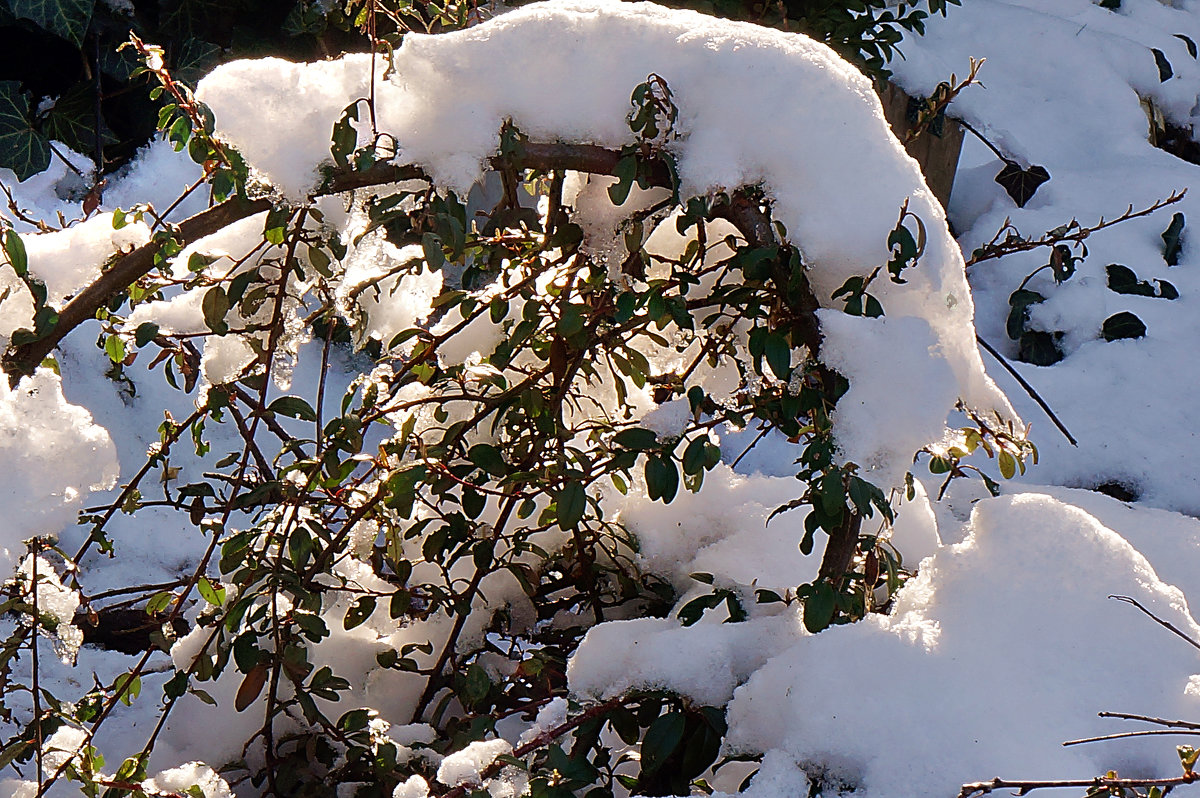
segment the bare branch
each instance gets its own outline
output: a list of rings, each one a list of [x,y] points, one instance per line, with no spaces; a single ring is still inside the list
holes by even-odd
[[[1200,776],[1194,773],[1186,773],[1180,776],[1156,779],[1132,779],[1097,777],[1092,779],[1025,781],[1013,781],[996,778],[990,781],[970,783],[963,785],[958,798],[970,798],[970,796],[989,794],[998,789],[1015,789],[1018,795],[1025,795],[1034,790],[1061,788],[1094,788],[1129,789],[1141,787],[1158,787],[1167,788],[1195,782]]]
[[[1132,605],[1152,619],[1194,647],[1200,650],[1200,642],[1191,637],[1172,624],[1164,620],[1156,615],[1132,597],[1120,595],[1111,595],[1107,598],[1118,600]]]
[[[1180,202],[1187,195],[1187,189],[1173,192],[1168,198],[1157,201],[1147,208],[1135,211],[1131,204],[1122,215],[1111,220],[1100,219],[1093,227],[1080,227],[1075,220],[1061,227],[1046,233],[1035,239],[1023,239],[1008,220],[991,241],[975,250],[964,266],[968,268],[981,262],[1043,247],[1050,247],[1067,242],[1079,245],[1093,233],[1132,219],[1147,216],[1164,207]],[[1006,231],[1010,232],[1002,241],[1001,237]]]

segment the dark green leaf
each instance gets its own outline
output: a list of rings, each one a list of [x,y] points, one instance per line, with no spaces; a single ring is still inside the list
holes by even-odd
[[[144,322],[137,327],[135,333],[135,343],[137,347],[142,348],[149,344],[159,334],[159,326],[152,322]]]
[[[624,448],[639,451],[644,451],[654,448],[657,443],[657,434],[649,429],[634,427],[620,431],[612,438],[615,444]]]
[[[1174,74],[1172,66],[1162,51],[1156,48],[1151,48],[1158,69],[1160,82],[1165,82],[1171,78]]]
[[[1061,332],[1053,333],[1035,330],[1022,332],[1019,341],[1018,361],[1039,366],[1051,366],[1063,359],[1064,354],[1058,344],[1062,336]]]
[[[493,476],[502,477],[507,473],[507,467],[500,449],[493,445],[480,443],[472,446],[468,452],[468,458],[476,466]]]
[[[1184,42],[1189,54],[1193,59],[1197,59],[1198,55],[1198,51],[1196,42],[1188,36],[1181,34],[1172,34],[1177,38]]]
[[[28,263],[26,251],[23,243],[18,234],[14,230],[9,230],[4,233],[4,249],[9,262],[18,277],[24,278],[28,272]]]
[[[1005,165],[995,178],[995,182],[999,183],[1019,207],[1023,207],[1033,197],[1040,186],[1050,180],[1050,175],[1044,167],[1037,165],[1033,165],[1026,169],[1021,168],[1019,164],[1011,160],[1005,162]]]
[[[804,603],[803,623],[808,631],[815,633],[827,628],[831,622],[836,608],[836,596],[833,588],[828,582],[820,581],[815,584],[811,593]]]
[[[272,401],[268,408],[270,412],[306,421],[316,421],[317,417],[315,412],[309,403],[300,397],[292,396],[285,396]]]
[[[573,529],[578,525],[586,509],[586,494],[584,488],[578,481],[567,481],[556,496],[557,520],[560,527],[565,530]]]
[[[1146,296],[1155,296],[1155,290],[1150,284],[1143,281],[1139,281],[1136,274],[1126,266],[1119,264],[1111,264],[1106,267],[1107,281],[1107,287],[1117,293]]]
[[[656,772],[676,750],[682,741],[686,725],[684,713],[677,711],[671,711],[657,718],[648,728],[643,738],[641,754],[642,774],[650,774]]]
[[[1161,236],[1164,243],[1162,252],[1164,259],[1168,266],[1177,266],[1182,247],[1182,235],[1185,225],[1185,217],[1183,213],[1175,213],[1168,227]]]
[[[645,475],[649,498],[653,500],[662,499],[664,503],[670,503],[675,497],[678,486],[678,472],[674,461],[668,458],[660,456],[652,456],[647,459],[645,467]]]
[[[1011,339],[1017,340],[1021,337],[1029,318],[1029,306],[1045,301],[1045,297],[1039,293],[1025,289],[1019,289],[1009,296],[1010,311],[1006,324],[1006,331]]]
[[[626,201],[637,173],[637,158],[632,155],[626,155],[619,160],[614,172],[617,182],[609,186],[608,191],[610,199],[614,205],[620,206]]]
[[[18,180],[22,181],[45,170],[49,165],[51,156],[50,143],[46,137],[34,130],[28,116],[29,107],[28,100],[17,81],[0,81],[0,166],[11,169],[16,175]]]
[[[377,599],[373,596],[365,596],[358,599],[350,608],[345,615],[343,623],[344,629],[349,630],[353,629],[360,625],[370,618],[376,607]]]
[[[477,664],[472,664],[468,669],[464,681],[464,687],[461,695],[468,704],[475,705],[487,698],[492,686],[491,680],[484,668]]]
[[[1102,336],[1107,341],[1112,341],[1126,339],[1134,339],[1144,337],[1146,333],[1146,326],[1135,314],[1126,311],[1114,315],[1105,320],[1102,326]]]
[[[30,20],[43,29],[60,37],[80,47],[90,24],[94,6],[94,0],[9,0],[9,7],[16,17]]]
[[[779,330],[768,335],[764,342],[764,356],[775,375],[781,380],[787,380],[791,372],[791,350],[788,344],[786,335]]]

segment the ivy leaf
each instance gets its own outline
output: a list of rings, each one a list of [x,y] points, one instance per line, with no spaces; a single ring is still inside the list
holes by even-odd
[[[1173,68],[1162,51],[1156,48],[1151,48],[1158,69],[1159,75],[1160,83],[1165,82],[1174,76]]]
[[[16,17],[32,21],[41,28],[71,42],[77,47],[81,47],[93,14],[94,0],[9,0],[9,7]]]
[[[1039,366],[1051,366],[1061,361],[1065,355],[1059,347],[1058,342],[1062,336],[1061,332],[1054,333],[1037,330],[1023,332],[1020,337],[1019,344],[1018,359],[1023,362]]]
[[[95,147],[97,124],[95,112],[95,88],[92,82],[79,82],[58,98],[41,123],[41,133],[49,139],[62,142],[77,152],[91,152]],[[115,144],[118,140],[101,122],[101,136],[105,144]]]
[[[28,98],[21,90],[19,81],[0,81],[0,166],[11,169],[21,182],[49,167],[51,155],[49,140],[33,128],[28,116]]]
[[[1029,307],[1042,302],[1046,299],[1042,294],[1026,289],[1019,289],[1009,297],[1010,311],[1006,324],[1006,331],[1012,341],[1020,339],[1029,319]]]
[[[1120,264],[1111,264],[1106,267],[1107,285],[1110,290],[1121,294],[1145,296],[1155,296],[1154,288],[1147,282],[1138,280],[1137,275],[1129,268]]]
[[[1040,186],[1051,179],[1047,170],[1039,165],[1032,165],[1027,169],[1022,169],[1018,163],[1007,159],[1005,165],[995,178],[995,182],[1001,185],[1018,206],[1023,208],[1029,200],[1033,197]]]
[[[1182,248],[1182,233],[1185,226],[1185,214],[1176,212],[1173,216],[1169,226],[1161,235],[1164,244],[1162,250],[1164,259],[1168,266],[1177,266]]]
[[[1102,326],[1102,335],[1106,341],[1113,341],[1125,339],[1134,339],[1144,337],[1147,329],[1144,323],[1133,313],[1126,311],[1114,315],[1105,320]]]

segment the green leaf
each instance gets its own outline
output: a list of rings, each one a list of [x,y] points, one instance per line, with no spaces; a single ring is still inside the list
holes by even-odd
[[[345,630],[352,630],[366,621],[374,611],[376,607],[376,598],[373,596],[365,596],[358,599],[350,608],[347,612],[344,618],[343,625]]]
[[[136,346],[140,348],[144,347],[150,343],[158,334],[160,329],[158,325],[152,322],[145,322],[137,326],[134,337]]]
[[[1006,332],[1012,340],[1018,340],[1021,336],[1029,317],[1029,307],[1045,300],[1044,296],[1037,292],[1024,289],[1019,289],[1009,296],[1010,312],[1006,324]]]
[[[645,475],[649,498],[653,500],[662,499],[664,503],[670,503],[676,495],[679,479],[677,470],[674,461],[662,456],[653,456],[648,458],[645,467]]]
[[[1049,332],[1038,330],[1022,332],[1019,341],[1018,360],[1032,365],[1043,366],[1050,366],[1062,360],[1065,356],[1058,343],[1064,335],[1060,332]]]
[[[1150,296],[1156,296],[1154,288],[1148,283],[1144,281],[1139,281],[1135,272],[1122,264],[1110,264],[1106,267],[1107,283],[1108,288],[1116,293],[1133,295]]]
[[[682,741],[686,725],[686,719],[683,713],[678,711],[671,711],[655,719],[648,728],[643,738],[641,754],[642,774],[651,774],[660,769],[679,746]]]
[[[461,696],[467,703],[473,705],[478,704],[487,698],[492,686],[491,680],[486,670],[478,664],[472,664],[468,669],[464,681],[464,685]]]
[[[811,594],[806,600],[804,604],[803,622],[808,631],[816,633],[828,627],[832,621],[836,606],[836,595],[834,589],[828,582],[820,581],[815,584]]]
[[[18,234],[12,230],[7,230],[4,235],[4,250],[10,264],[19,278],[24,278],[28,272],[28,263],[26,251],[23,243]]]
[[[1151,48],[1159,74],[1160,83],[1165,82],[1174,76],[1173,68],[1163,52],[1156,48]]]
[[[655,447],[657,443],[657,434],[649,429],[634,427],[620,431],[612,438],[615,445],[637,451],[646,451]]]
[[[207,578],[202,576],[197,582],[197,587],[198,591],[204,600],[210,604],[218,607],[222,606],[226,597],[226,588],[219,586],[214,586]]]
[[[91,153],[95,150],[97,127],[95,85],[91,80],[78,83],[57,99],[42,121],[40,127],[41,133],[49,139],[62,142],[77,152]],[[119,140],[101,123],[101,136],[105,144],[115,144]]]
[[[624,204],[629,194],[636,176],[638,163],[635,155],[626,155],[619,160],[613,174],[618,181],[608,187],[608,194],[613,204],[617,206]]]
[[[1108,342],[1125,339],[1134,339],[1144,337],[1147,329],[1144,323],[1134,314],[1126,311],[1114,315],[1105,320],[1102,326],[1102,336]]]
[[[0,81],[0,166],[11,169],[16,175],[18,180],[22,181],[45,170],[49,165],[51,157],[50,142],[45,136],[33,129],[28,113],[29,107],[28,99],[17,81]]]
[[[16,17],[32,21],[44,30],[59,36],[75,45],[81,47],[93,14],[94,0],[9,0],[9,7]]]
[[[788,344],[786,334],[777,331],[768,335],[764,342],[764,356],[775,375],[781,380],[786,380],[790,377],[791,369],[791,350]]]
[[[1001,450],[998,455],[998,465],[1002,476],[1006,479],[1011,479],[1015,476],[1017,469],[1017,464],[1015,459],[1012,454],[1007,451]]]
[[[586,509],[586,493],[584,488],[579,482],[569,481],[564,484],[556,499],[558,525],[565,530],[574,529],[580,522]]]
[[[113,363],[121,363],[125,360],[126,354],[124,341],[117,335],[108,335],[105,341],[104,349],[106,354]]]
[[[508,468],[500,449],[494,445],[481,443],[472,446],[468,452],[468,459],[475,465],[492,476],[503,477],[507,472]]]
[[[229,300],[224,288],[218,285],[211,288],[206,292],[202,300],[202,309],[205,322],[210,330],[219,335],[225,334],[229,328],[224,318],[230,309]]]
[[[425,258],[428,265],[431,270],[436,271],[440,270],[445,264],[446,260],[441,240],[438,236],[432,233],[425,233],[422,237],[422,247]]]
[[[165,610],[174,598],[174,594],[169,591],[161,591],[146,602],[145,611],[148,615],[155,615]]]
[[[306,421],[316,421],[317,417],[315,412],[309,403],[300,397],[292,396],[284,396],[273,401],[268,408],[270,412]]]
[[[1177,266],[1182,247],[1182,235],[1185,225],[1185,217],[1183,213],[1175,213],[1168,227],[1161,235],[1164,244],[1162,251],[1164,259],[1168,266]]]

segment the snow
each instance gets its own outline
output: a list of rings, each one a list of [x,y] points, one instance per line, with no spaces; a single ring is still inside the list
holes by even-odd
[[[30,273],[46,284],[48,301],[56,305],[99,277],[105,262],[116,253],[129,251],[147,242],[150,236],[150,229],[143,222],[133,222],[117,230],[113,229],[112,213],[101,213],[64,230],[21,237],[28,256]]]
[[[638,538],[637,564],[680,591],[668,617],[608,621],[590,629],[567,667],[572,698],[601,701],[633,689],[670,689],[700,704],[728,707],[729,751],[763,755],[745,795],[766,798],[849,791],[860,798],[953,795],[966,780],[1178,773],[1173,745],[1156,738],[1064,747],[1062,741],[1126,729],[1095,714],[1103,709],[1196,719],[1200,676],[1186,644],[1113,595],[1128,596],[1194,638],[1200,630],[1188,607],[1200,601],[1195,341],[1200,334],[1200,250],[1188,227],[1179,266],[1163,262],[1160,235],[1175,210],[1200,221],[1200,195],[1092,236],[1077,275],[1057,287],[1044,272],[1028,286],[1048,296],[1030,315],[1038,329],[1062,331],[1066,359],[1050,368],[1015,364],[1080,440],[1070,447],[1005,371],[978,355],[975,331],[1016,360],[1004,328],[1010,292],[1049,256],[1045,250],[977,264],[965,278],[963,254],[990,240],[1006,219],[1034,237],[1074,218],[1087,225],[1196,184],[1197,168],[1148,144],[1144,99],[1180,126],[1200,122],[1200,69],[1175,33],[1200,41],[1200,5],[1126,0],[1117,14],[1086,0],[970,0],[907,41],[892,68],[905,88],[923,94],[976,57],[988,58],[981,76],[951,107],[1021,162],[1043,164],[1053,177],[1022,210],[993,181],[1000,161],[968,136],[948,214],[953,229],[885,124],[868,82],[824,47],[797,36],[640,3],[570,0],[529,5],[457,34],[406,37],[387,80],[378,64],[379,128],[396,138],[399,162],[414,163],[465,196],[509,119],[534,139],[627,145],[629,92],[653,71],[668,80],[681,113],[674,151],[687,194],[760,182],[803,257],[823,301],[844,281],[887,261],[886,239],[906,198],[929,232],[927,250],[905,284],[872,283],[887,315],[869,320],[822,309],[822,356],[851,382],[833,417],[841,457],[886,489],[901,487],[905,470],[919,477],[893,528],[878,527],[916,572],[887,614],[811,636],[796,604],[756,604],[755,589],[784,593],[815,577],[819,558],[798,552],[805,511],[767,516],[799,494],[793,444],[770,436],[733,467],[757,431],[713,430],[724,454],[699,493],[652,503],[637,479],[626,496],[606,490],[603,506]],[[63,378],[43,369],[13,390],[0,380],[0,565],[11,576],[35,534],[81,543],[88,530],[70,527],[80,507],[113,500],[109,490],[139,467],[165,407],[182,419],[192,402],[131,367],[139,392],[128,404],[102,374],[109,364],[88,339],[94,325],[70,337],[59,354]],[[203,82],[198,95],[215,109],[219,132],[281,197],[296,201],[312,190],[330,159],[328,134],[348,104],[367,93],[368,58],[355,56],[305,66],[273,59],[225,64]],[[309,653],[353,684],[336,709],[374,707],[373,732],[447,787],[478,784],[489,763],[569,716],[560,698],[531,721],[514,716],[497,725],[502,738],[476,742],[442,759],[428,748],[438,732],[410,720],[425,680],[375,665],[377,652],[432,641],[419,666],[432,666],[451,629],[444,615],[395,624],[382,612],[349,632],[340,623],[354,596],[334,590],[320,612],[332,634]],[[434,317],[431,303],[444,286],[441,273],[403,269],[416,253],[362,232],[363,219],[331,197],[320,206],[350,252],[334,269],[340,311],[357,319],[359,344],[423,323],[447,330],[460,316]],[[236,794],[214,769],[243,757],[243,744],[262,725],[262,707],[229,712],[242,675],[233,668],[205,687],[222,709],[185,695],[163,732],[148,787],[172,791],[199,784],[207,798]],[[957,481],[935,502],[941,483],[911,457],[943,434],[959,402],[1030,422],[1042,461],[992,499],[978,482]],[[91,589],[176,578],[194,568],[207,541],[152,509],[113,522],[117,559],[87,558],[82,579]],[[108,257],[148,239],[143,224],[114,231],[105,212],[55,233],[22,233],[32,268],[57,303],[94,279]],[[198,172],[159,141],[107,189],[105,209],[146,201],[164,209]],[[181,280],[193,251],[216,257],[204,275],[225,278],[260,241],[261,215],[190,246],[172,265]],[[14,188],[17,203],[39,217],[74,219],[76,178],[60,163]],[[594,252],[602,258],[620,218],[604,201],[606,180],[573,178],[570,189]],[[517,581],[505,574],[483,586],[488,603],[468,620],[462,639],[482,640],[498,608],[520,626],[534,623]],[[125,328],[150,320],[178,334],[207,330],[196,293],[177,293],[135,309]],[[44,678],[79,693],[128,669],[127,657],[83,648],[78,670],[49,660]],[[150,676],[142,700],[113,716],[110,763],[139,748],[158,708]],[[254,359],[249,339],[234,334],[207,340],[201,365],[209,384],[229,378]],[[1178,286],[1177,301],[1115,294],[1105,285],[1109,262]],[[685,628],[675,612],[710,589],[695,572],[737,596],[749,618],[730,624],[723,604]],[[678,435],[691,412],[681,399],[655,407],[648,394],[635,397],[640,425]],[[444,360],[480,372],[497,330],[484,318]],[[69,621],[79,598],[42,559],[42,608]],[[3,269],[0,335],[29,322],[24,286]],[[1110,343],[1098,337],[1103,319],[1127,309],[1147,322],[1146,338]],[[298,354],[294,393],[311,395],[318,373],[299,334],[284,343]],[[353,556],[336,566],[346,584],[383,592],[390,588]],[[49,767],[78,752],[84,733],[66,726],[50,738]],[[171,649],[175,667],[190,666],[212,628],[199,626]],[[394,798],[426,798],[432,787],[417,774],[395,788]],[[1087,489],[1115,481],[1141,496],[1127,504]],[[198,480],[208,461],[179,453],[180,479]],[[519,792],[523,782],[506,775],[483,786],[499,798]],[[330,371],[345,384],[362,364],[346,355]],[[1150,47],[1167,56],[1175,76],[1161,83]],[[364,523],[353,548],[367,553],[378,528]],[[0,792],[33,796],[30,781],[6,780]],[[650,239],[656,252],[681,245],[666,232]],[[646,348],[656,369],[671,369],[668,353]],[[204,207],[199,191],[174,218]],[[214,452],[234,437],[216,424]],[[715,394],[728,374],[704,377]]]
[[[534,140],[565,140],[619,147],[632,141],[626,122],[631,89],[653,73],[665,77],[681,110],[682,139],[674,147],[684,197],[761,182],[773,201],[773,212],[803,251],[817,295],[825,298],[849,278],[888,261],[887,238],[905,202],[930,230],[927,250],[905,286],[876,282],[874,289],[894,324],[913,317],[929,326],[927,336],[891,336],[886,327],[860,319],[823,330],[841,365],[861,376],[883,367],[920,372],[932,380],[926,392],[903,398],[875,393],[860,395],[853,418],[873,417],[899,428],[919,409],[922,424],[907,435],[865,447],[843,440],[844,458],[879,473],[874,477],[884,488],[899,486],[917,440],[945,419],[958,397],[977,410],[1016,418],[1006,399],[986,376],[971,331],[972,306],[959,250],[942,223],[942,210],[890,131],[869,82],[825,47],[800,36],[646,4],[583,0],[528,5],[474,28],[438,36],[408,35],[392,60],[393,77],[377,86],[378,127],[396,139],[398,161],[422,165],[436,181],[465,195],[496,148],[498,131],[507,119]],[[318,167],[331,159],[322,143],[344,107],[363,94],[365,62],[354,58],[302,68],[273,58],[221,66],[201,83],[198,96],[216,113],[218,132],[291,198],[314,186]],[[603,48],[578,46],[583,37],[604,42]],[[301,184],[281,179],[285,175],[310,176]],[[257,95],[251,101],[242,86],[255,84]],[[286,114],[288,124],[270,125],[271,118]],[[776,102],[781,90],[790,96],[787,105]],[[482,328],[468,337],[488,341]],[[447,357],[461,363],[470,352]]]
[[[452,787],[481,784],[482,772],[500,756],[512,752],[512,745],[503,739],[472,742],[461,750],[450,755],[443,759],[437,770],[437,780],[443,784]]]

